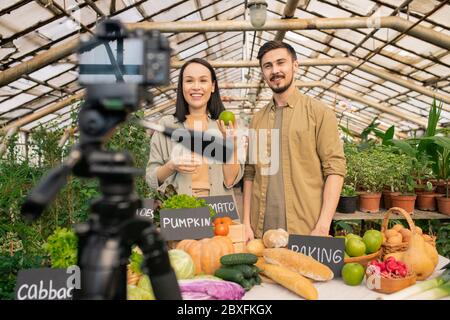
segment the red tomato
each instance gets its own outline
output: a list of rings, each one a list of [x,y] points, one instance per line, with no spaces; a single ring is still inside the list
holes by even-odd
[[[227,236],[229,232],[229,228],[228,224],[227,224],[221,223],[223,224],[216,224],[214,229],[215,235],[220,236]]]
[[[232,219],[230,217],[226,216],[222,218],[222,223],[230,225],[232,224]]]

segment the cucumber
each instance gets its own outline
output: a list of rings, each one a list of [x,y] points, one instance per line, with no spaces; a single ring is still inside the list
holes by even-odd
[[[220,258],[220,261],[222,265],[227,266],[243,264],[252,265],[257,262],[258,258],[256,255],[249,253],[234,253],[236,254],[231,254],[225,255]]]
[[[256,285],[260,285],[262,281],[260,276],[258,275],[257,275],[253,278],[255,279],[255,283]]]
[[[228,267],[238,270],[242,272],[245,278],[252,278],[254,275],[254,270],[251,266],[244,264],[241,264],[237,265],[233,265]]]
[[[253,286],[253,284],[250,279],[244,279],[244,280],[240,282],[240,285],[246,290],[244,291],[249,291]]]
[[[255,265],[254,265],[249,266],[253,269],[253,275],[255,276],[262,272],[262,270]]]
[[[224,280],[235,282],[239,284],[241,284],[241,282],[245,280],[244,276],[241,271],[235,269],[224,267],[222,267],[215,271],[215,276]]]

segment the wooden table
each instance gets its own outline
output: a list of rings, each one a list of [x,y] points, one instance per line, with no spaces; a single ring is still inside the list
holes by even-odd
[[[337,212],[332,219],[336,221],[343,220],[383,220],[386,210],[383,209],[376,213],[369,213],[357,211],[352,214],[345,214]],[[450,216],[442,214],[435,212],[415,210],[414,214],[410,215],[412,219],[450,219]],[[395,213],[390,214],[390,219],[405,219],[403,216]]]

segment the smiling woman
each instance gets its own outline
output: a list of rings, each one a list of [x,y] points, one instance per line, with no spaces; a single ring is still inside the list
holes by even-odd
[[[179,147],[175,142],[155,132],[152,138],[151,152],[147,170],[147,181],[151,187],[164,191],[167,185],[172,184],[178,193],[199,196],[208,196],[232,194],[232,188],[241,178],[243,174],[243,165],[237,161],[237,148],[235,148],[235,155],[232,162],[223,164],[211,163],[205,158]],[[162,118],[160,123],[175,128],[188,128],[196,131],[219,130],[225,139],[236,128],[232,122],[227,126],[219,119],[219,115],[224,109],[220,96],[216,74],[211,65],[203,59],[192,59],[184,64],[181,69],[178,83],[176,107],[175,114]]]

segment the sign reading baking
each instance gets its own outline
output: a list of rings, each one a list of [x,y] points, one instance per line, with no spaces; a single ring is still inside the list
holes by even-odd
[[[335,276],[340,276],[344,264],[345,244],[345,239],[341,238],[311,236],[297,235],[289,234],[288,248],[293,251],[301,253],[305,255],[309,256],[331,268]]]

